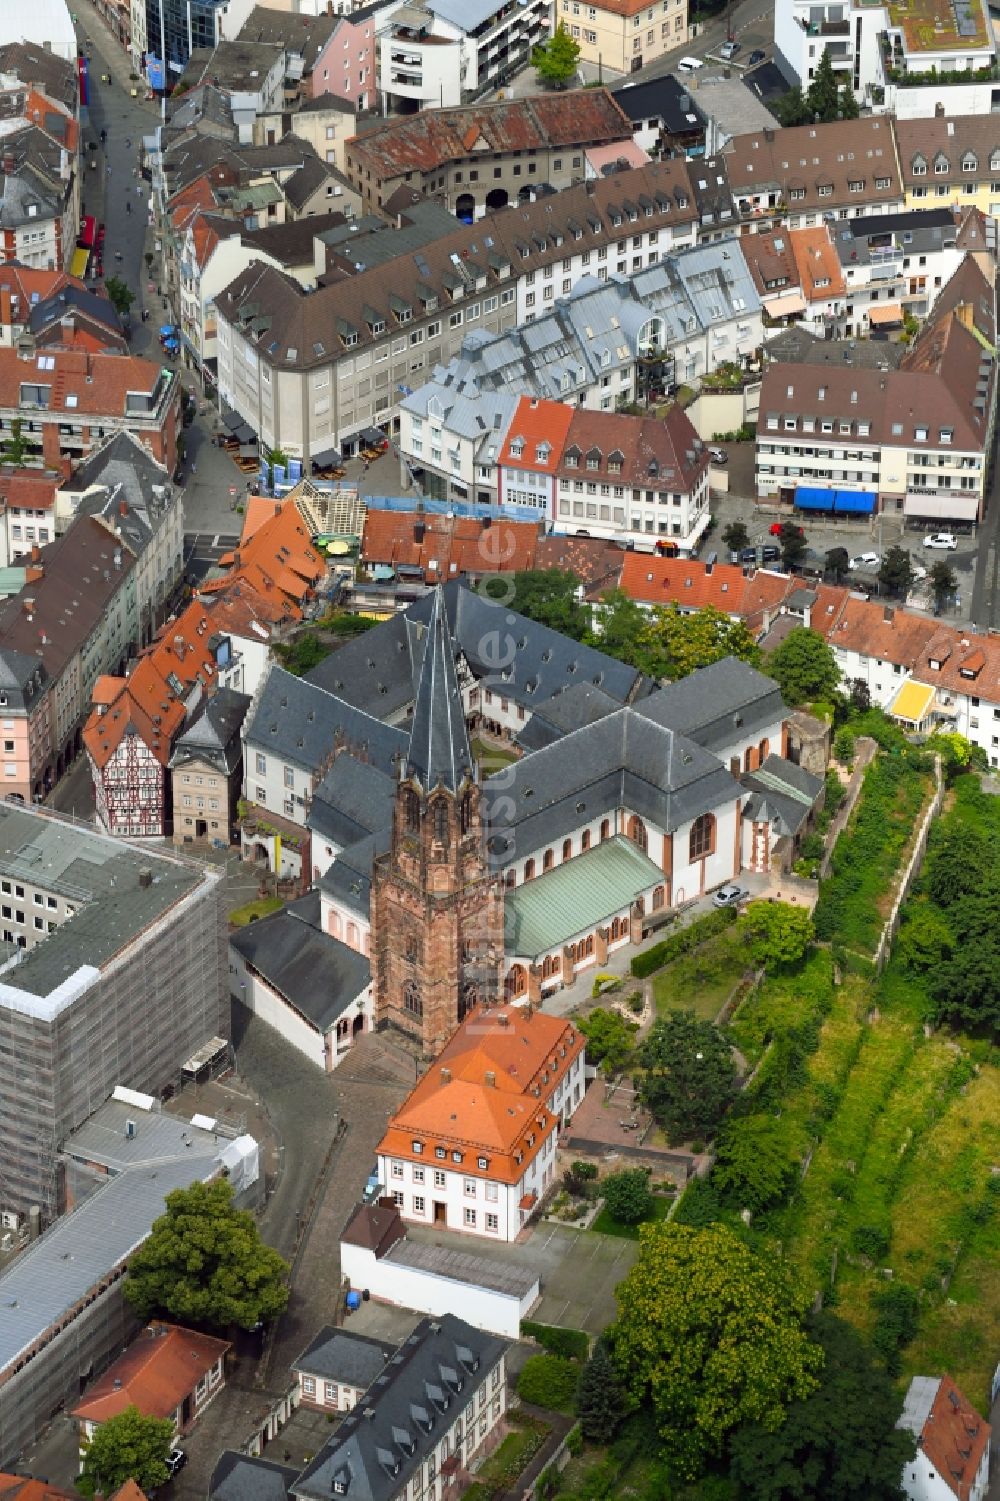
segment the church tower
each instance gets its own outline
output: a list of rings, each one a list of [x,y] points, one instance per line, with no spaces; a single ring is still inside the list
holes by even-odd
[[[503,900],[501,883],[490,876],[481,813],[481,791],[469,741],[442,589],[437,588],[425,637],[408,753],[397,790],[389,851],[375,860],[371,893],[375,1026],[393,1026],[420,1042],[426,1055],[436,1055],[472,1006],[498,1000],[503,947]]]

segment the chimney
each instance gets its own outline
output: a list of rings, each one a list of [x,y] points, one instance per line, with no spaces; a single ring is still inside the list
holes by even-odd
[[[440,1070],[441,1080],[441,1084],[447,1084],[451,1082],[452,1075],[449,1067],[442,1066]]]
[[[24,596],[22,603],[25,614],[30,618],[33,614],[35,606],[35,599],[31,596]]]
[[[147,889],[151,887],[153,878],[151,869],[145,867],[139,870],[138,877],[139,887],[142,889]]]
[[[884,623],[892,625],[894,618],[894,606],[886,605],[883,611],[883,615]]]
[[[943,118],[945,114],[945,107],[943,102],[938,101],[935,104],[934,114],[936,118]]]
[[[119,504],[119,515],[123,518],[128,515],[128,504],[126,500],[122,499]]]
[[[35,564],[39,563],[40,559],[40,549],[37,544],[33,544],[30,550],[30,554],[31,562]]]
[[[496,1075],[494,1071],[487,1071],[485,1074],[485,1083],[487,1087],[494,1088],[496,1087]]]

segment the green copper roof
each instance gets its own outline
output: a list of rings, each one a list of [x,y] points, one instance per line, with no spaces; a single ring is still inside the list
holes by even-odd
[[[533,958],[594,929],[628,908],[637,896],[663,881],[663,874],[653,861],[626,838],[618,836],[505,894],[505,948],[508,954]]]

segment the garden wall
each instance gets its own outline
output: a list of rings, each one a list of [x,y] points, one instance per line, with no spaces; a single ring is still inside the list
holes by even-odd
[[[892,943],[898,931],[902,905],[923,863],[931,824],[940,811],[944,794],[944,783],[940,757],[935,757],[935,793],[923,817],[915,843],[897,890],[890,913],[882,930],[874,958],[875,967],[879,970],[883,969],[889,955]]]
[[[865,771],[878,751],[877,743],[869,737],[858,737],[855,748],[855,767],[848,785],[844,802],[832,820],[827,833],[826,846],[819,870],[820,880],[826,879],[829,875],[834,848],[853,811],[862,787]]]

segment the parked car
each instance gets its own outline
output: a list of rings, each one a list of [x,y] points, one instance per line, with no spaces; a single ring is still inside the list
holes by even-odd
[[[718,889],[713,896],[713,905],[720,908],[734,906],[749,896],[749,891],[733,883],[727,883]]]
[[[761,558],[764,563],[779,561],[781,554],[781,549],[773,544],[768,544],[761,547]]]
[[[925,536],[923,540],[923,547],[942,550],[955,550],[957,546],[957,540],[954,534],[946,532],[940,532]]]
[[[850,565],[851,569],[862,568],[878,567],[881,561],[879,553],[873,552],[865,552],[850,559]]]
[[[186,1452],[178,1448],[172,1448],[169,1453],[166,1460],[166,1465],[171,1477],[176,1476],[187,1463],[188,1459]]]
[[[700,69],[704,66],[703,61],[692,57],[682,57],[676,65],[676,71],[683,73],[693,73]]]
[[[710,446],[708,451],[711,462],[717,465],[725,465],[728,461],[728,455],[725,450],[718,447]]]
[[[732,60],[741,49],[741,43],[735,40],[728,40],[719,48],[720,56],[725,60]]]
[[[744,564],[749,563],[755,563],[757,559],[757,549],[753,546],[748,546],[741,550],[739,554],[739,561]]]
[[[776,537],[781,536],[785,526],[791,525],[791,523],[777,521],[771,524],[769,528],[769,534]],[[804,528],[800,526],[795,526],[794,529],[796,535],[804,538],[805,534]]]
[[[753,50],[749,55],[748,64],[752,67],[757,65],[765,60],[765,54],[764,50],[758,48]]]

